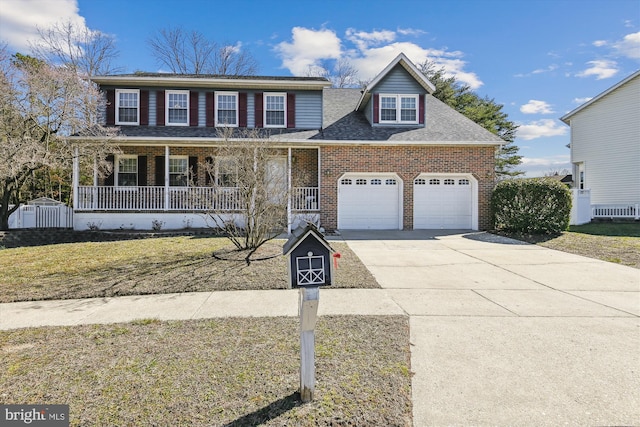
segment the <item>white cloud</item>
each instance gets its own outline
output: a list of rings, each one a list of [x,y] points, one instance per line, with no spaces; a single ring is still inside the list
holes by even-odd
[[[605,79],[612,77],[617,74],[618,71],[616,62],[611,60],[594,60],[586,63],[590,65],[590,67],[581,72],[576,74],[579,77],[584,77],[595,76],[597,80]]]
[[[0,7],[0,40],[7,42],[9,48],[16,51],[27,52],[29,47],[29,42],[35,42],[39,37],[37,28],[45,28],[63,21],[70,21],[80,28],[86,28],[85,19],[79,15],[77,0],[2,0],[2,7]]]
[[[594,45],[592,46],[601,47],[606,45],[609,43],[605,40],[597,40],[592,43]]]
[[[523,156],[521,165],[517,167],[525,172],[526,177],[541,177],[550,172],[555,171],[561,171],[566,170],[571,171],[572,166],[571,164],[569,155],[554,155],[556,156],[542,157],[529,157]]]
[[[290,70],[295,75],[305,75],[314,68],[320,66],[320,61],[326,59],[338,59],[341,54],[341,42],[334,31],[326,29],[316,30],[299,27],[292,28],[292,41],[279,43],[275,49],[282,59],[282,66]]]
[[[572,102],[580,105],[585,103],[591,100],[593,98],[591,97],[584,97],[580,98],[574,98]]]
[[[640,59],[640,32],[628,34],[621,40],[613,44],[613,48],[614,47],[618,53],[629,58],[634,59]]]
[[[398,34],[403,35],[407,35],[418,36],[427,34],[427,32],[419,29],[405,28],[398,28],[397,30]]]
[[[520,107],[520,111],[525,114],[550,114],[554,113],[551,107],[547,102],[538,100],[529,100],[528,104],[525,104]]]
[[[350,61],[359,74],[358,79],[364,81],[371,80],[400,53],[404,53],[413,63],[420,64],[427,59],[444,68],[448,76],[454,76],[457,80],[473,89],[479,88],[483,83],[476,74],[465,70],[466,62],[462,60],[463,52],[424,48],[413,42],[397,40],[399,36],[417,35],[420,30],[400,30],[396,31],[382,30],[369,32],[356,30],[352,28],[346,30],[344,40],[340,39],[334,31],[325,29],[317,30],[300,27],[295,27],[292,31],[292,40],[280,43],[275,48],[282,61],[282,66],[290,70],[293,75],[307,75],[309,68],[318,67],[325,60],[334,60],[342,57]]]
[[[543,119],[541,120],[535,121],[525,124],[520,125],[517,131],[517,137],[526,140],[530,140],[543,137],[559,136],[567,134],[567,127],[552,119]]]

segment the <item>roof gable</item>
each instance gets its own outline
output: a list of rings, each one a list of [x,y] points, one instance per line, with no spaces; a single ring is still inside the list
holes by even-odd
[[[623,86],[634,79],[640,77],[640,69],[626,78],[599,94],[593,98],[560,118],[560,120],[569,126],[571,117],[572,117],[579,112],[590,106],[599,100],[603,98],[615,90]]]
[[[404,68],[415,80],[418,84],[424,88],[426,92],[430,94],[435,91],[435,87],[413,63],[401,52],[395,59],[382,70],[365,88],[355,110],[359,110],[365,106],[371,96],[373,90],[395,67],[400,66]]]

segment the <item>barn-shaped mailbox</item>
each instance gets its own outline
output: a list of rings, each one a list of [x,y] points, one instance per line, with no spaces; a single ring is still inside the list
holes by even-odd
[[[289,256],[289,261],[288,266],[290,287],[304,287],[327,286],[332,284],[333,274],[333,267],[331,261],[331,254],[334,250],[330,246],[323,236],[313,224],[310,224],[305,227],[294,230],[292,234],[283,247],[283,254]]]

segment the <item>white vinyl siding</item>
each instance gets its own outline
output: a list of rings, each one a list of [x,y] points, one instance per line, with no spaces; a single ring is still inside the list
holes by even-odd
[[[591,204],[640,204],[640,75],[580,111],[570,118],[571,132],[571,157],[574,165],[583,164],[585,189],[591,189]],[[577,165],[573,172],[579,173]]]

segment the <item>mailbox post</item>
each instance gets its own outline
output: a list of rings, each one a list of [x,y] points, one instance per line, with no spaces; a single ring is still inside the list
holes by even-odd
[[[331,286],[333,278],[333,266],[331,262],[331,255],[334,251],[314,225],[310,224],[307,227],[296,229],[283,247],[283,254],[289,256],[288,266],[290,287],[299,287],[300,343],[301,366],[300,373],[300,395],[303,402],[312,401],[315,388],[315,329],[319,299],[319,286]]]

